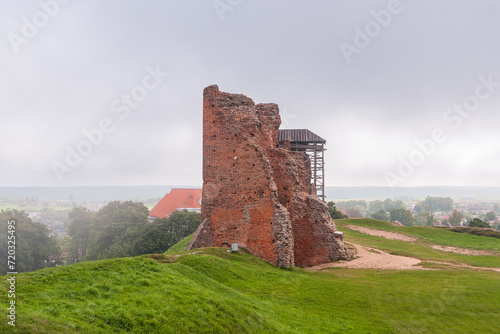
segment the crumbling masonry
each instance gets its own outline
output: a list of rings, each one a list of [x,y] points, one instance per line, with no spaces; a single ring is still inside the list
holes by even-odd
[[[275,265],[286,267],[294,265],[307,267],[340,259],[350,259],[341,234],[335,232],[336,227],[329,215],[327,206],[317,197],[315,189],[311,188],[310,169],[305,153],[291,151],[286,147],[278,148],[278,129],[281,123],[278,106],[272,103],[256,105],[251,99],[243,95],[220,92],[215,84],[204,89],[203,114],[203,186],[201,224],[187,249],[203,247],[228,247],[235,243],[257,256]]]

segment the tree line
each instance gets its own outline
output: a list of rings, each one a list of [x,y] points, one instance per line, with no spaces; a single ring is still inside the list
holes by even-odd
[[[8,209],[0,211],[0,258],[1,276],[8,272],[21,272],[32,271],[62,264],[61,250],[56,239],[48,228],[44,224],[32,221],[26,212]],[[13,267],[8,269],[8,255],[15,256],[9,259],[14,263]],[[10,221],[15,228],[9,230],[8,227]]]
[[[449,197],[437,197],[427,196],[425,200],[418,200],[412,210],[408,209],[401,200],[393,200],[388,198],[384,200],[376,200],[369,202],[362,200],[353,200],[333,202],[328,202],[330,216],[334,219],[355,218],[361,218],[365,217],[393,222],[398,221],[406,226],[421,225],[432,226],[438,217],[436,212],[448,212],[453,210],[446,221],[453,226],[459,226],[464,219],[468,219],[468,225],[478,227],[489,227],[489,224],[478,218],[466,217],[459,211],[455,209],[453,200]],[[497,219],[496,211],[492,211],[485,214],[484,220],[488,221]],[[500,228],[499,224],[496,222],[496,228]],[[497,204],[496,208],[500,209]]]
[[[26,212],[14,210],[1,210],[0,215],[0,263],[2,275],[7,272],[8,246],[8,221],[15,221],[15,242],[15,256],[16,272],[34,271],[39,269],[90,260],[96,260],[120,257],[138,256],[143,254],[162,253],[185,237],[193,233],[198,227],[200,223],[200,214],[196,212],[176,211],[168,218],[158,218],[149,223],[148,217],[149,212],[143,203],[129,201],[123,202],[115,201],[109,203],[97,212],[93,212],[84,207],[75,207],[68,214],[69,219],[67,225],[68,236],[61,240],[57,239],[46,225],[32,220]]]
[[[64,249],[69,252],[68,263],[75,263],[87,260],[96,260],[120,257],[127,257],[153,253],[162,253],[182,239],[195,231],[200,223],[200,214],[196,212],[180,211],[174,211],[170,217],[156,219],[152,222],[148,221],[149,210],[141,203],[128,201],[124,202],[115,201],[108,204],[97,212],[93,212],[84,207],[76,207],[69,213],[68,232],[69,237],[65,241]]]

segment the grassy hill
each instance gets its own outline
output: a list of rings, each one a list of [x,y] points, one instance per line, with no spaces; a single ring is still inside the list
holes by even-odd
[[[183,251],[188,239],[165,254],[89,262],[17,275],[16,288],[17,319],[15,329],[8,325],[5,315],[0,323],[0,333],[312,333],[497,333],[500,319],[500,274],[492,271],[472,269],[422,270],[407,271],[387,270],[331,269],[320,271],[298,268],[278,269],[240,249],[239,253],[229,254],[224,249],[212,248],[199,249],[196,253]],[[337,221],[338,227],[345,232],[346,241],[373,246],[390,252],[424,258],[445,257],[455,262],[461,261],[460,254],[447,255],[440,251],[430,252],[426,243],[456,243],[491,250],[498,246],[499,240],[492,244],[486,238],[457,233],[453,235],[435,234],[421,228],[401,228],[397,232],[419,237],[419,242],[413,244],[369,236],[351,230],[346,226],[355,224],[382,229],[394,229],[390,224],[365,219]],[[478,262],[496,266],[495,256],[488,256]],[[0,295],[0,304],[7,305],[7,293]],[[2,289],[7,290],[6,277],[1,278]]]
[[[396,226],[387,222],[370,219],[346,219],[336,221],[338,229],[344,232],[347,241],[380,249],[395,255],[411,256],[423,260],[441,261],[456,264],[461,263],[473,266],[482,267],[489,267],[500,268],[500,239],[492,237],[487,237],[455,232],[447,229],[431,227],[404,227]],[[387,231],[400,233],[418,239],[413,243],[386,239],[368,235],[349,229],[347,225],[357,225]],[[478,250],[494,251],[497,255],[485,256],[472,256],[459,254],[455,254],[434,249],[428,246],[432,244],[446,246],[452,246]]]

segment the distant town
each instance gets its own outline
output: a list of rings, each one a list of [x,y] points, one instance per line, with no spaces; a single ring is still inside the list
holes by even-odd
[[[444,188],[438,191],[436,189],[414,188],[415,195],[412,195],[411,188],[405,188],[393,197],[382,197],[388,194],[383,187],[340,187],[326,187],[326,202],[334,202],[337,208],[349,218],[372,218],[390,221],[396,224],[407,226],[467,226],[475,217],[485,222],[493,229],[500,230],[500,195],[496,197],[489,196],[492,189],[487,187],[482,193],[475,187],[472,196],[466,193],[461,196],[455,196],[461,189],[451,188]],[[20,197],[24,194],[20,191],[14,196],[6,191],[0,194],[0,209],[13,209],[25,211],[32,220],[46,225],[58,240],[67,237],[68,215],[74,207],[84,207],[91,211],[96,212],[114,200],[129,200],[142,203],[151,211],[172,189],[185,187],[151,186],[137,187],[122,187],[126,190],[116,191],[116,187],[83,187],[51,189],[29,188],[23,190],[35,195]],[[430,193],[442,194],[449,193],[453,196],[436,196],[422,195],[426,190]],[[134,193],[154,196],[146,198],[134,198]],[[347,199],[338,198],[340,192],[348,194],[351,198]],[[361,197],[357,199],[351,196],[360,196],[360,193],[369,194],[369,199]],[[39,198],[45,194],[55,199]],[[99,199],[90,200],[93,196]],[[200,189],[195,187],[188,187],[194,189]],[[119,192],[122,197],[117,196]],[[377,198],[373,196],[382,196]]]

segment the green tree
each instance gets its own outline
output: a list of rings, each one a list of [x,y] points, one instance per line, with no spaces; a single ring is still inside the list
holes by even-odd
[[[421,225],[432,226],[433,226],[435,220],[434,213],[426,211],[421,213],[417,216],[417,220],[420,220],[421,224]]]
[[[24,211],[10,210],[0,212],[0,251],[0,265],[2,272],[7,272],[8,256],[8,245],[13,245],[12,241],[15,241],[15,271],[22,272],[32,271],[61,264],[61,253],[56,239],[52,235],[52,231],[48,229],[45,225],[32,221]],[[12,233],[9,233],[8,225],[16,226]],[[12,225],[7,223],[14,220]],[[7,239],[10,235],[11,239]]]
[[[408,226],[413,226],[415,223],[415,219],[410,211],[405,209],[397,208],[398,209],[393,209],[389,211],[390,215],[390,221],[393,222],[398,221],[402,223],[403,225]]]
[[[388,198],[384,200],[384,210],[389,211],[390,211],[393,209],[406,209],[405,205],[404,204],[401,200],[393,200]]]
[[[346,211],[348,218],[363,218],[363,215],[360,210],[356,207],[351,207],[346,210]]]
[[[449,217],[449,222],[454,226],[459,226],[460,224],[460,223],[464,217],[462,213],[455,209],[451,214]]]
[[[130,245],[130,256],[135,256],[143,254],[162,253],[178,242],[182,239],[196,231],[201,221],[199,212],[188,212],[186,209],[181,211],[174,211],[169,218],[163,218],[155,219],[152,223],[148,224],[146,228],[141,231]]]
[[[68,215],[70,211],[69,209],[63,210],[56,210],[52,208],[46,207],[45,207],[40,210],[41,216],[42,219],[52,221],[60,221],[64,222],[68,221]]]
[[[498,213],[500,213],[500,205],[499,203],[495,203],[493,208],[493,212],[494,211]]]
[[[486,221],[496,221],[497,217],[495,212],[493,211],[489,211],[491,212],[487,212],[485,217]]]
[[[110,258],[136,256],[144,254],[158,253],[162,253],[182,239],[196,231],[200,223],[200,214],[196,212],[190,212],[185,210],[181,211],[174,211],[169,218],[155,219],[152,223],[144,222],[140,225],[129,226],[123,233],[116,237],[112,244],[103,252],[105,258]]]
[[[356,207],[362,209],[367,209],[368,207],[367,202],[364,200],[350,200],[348,201],[343,201],[337,202],[338,207],[343,209],[346,210],[349,208]]]
[[[87,250],[89,245],[94,214],[85,207],[74,207],[68,215],[69,219],[68,225],[68,233],[71,238],[70,246],[70,258],[67,260],[71,263],[76,263],[82,261],[87,255]]]
[[[423,205],[427,210],[428,211],[449,211],[453,209],[453,200],[449,197],[435,197],[427,196],[425,200],[423,201]]]
[[[113,201],[94,214],[84,207],[74,208],[69,215],[68,231],[71,238],[62,240],[65,248],[73,254],[72,261],[91,260],[142,255],[149,253],[162,253],[183,238],[194,232],[200,224],[200,214],[196,212],[189,212],[185,210],[180,212],[176,211],[167,219],[156,219],[151,224],[148,220],[149,211],[143,204],[129,201],[125,202]]]
[[[375,201],[370,202],[369,207],[369,212],[374,213],[382,211],[386,211],[385,210],[384,202],[379,200],[375,200]]]
[[[382,210],[380,210],[377,212],[372,214],[371,217],[371,218],[379,220],[389,221],[389,218],[386,211]]]
[[[468,222],[468,226],[471,227],[489,228],[490,226],[489,224],[485,222],[478,218],[474,218],[472,221]]]
[[[332,219],[344,219],[348,218],[347,215],[345,215],[340,211],[337,209],[335,202],[331,201],[327,203],[328,207],[329,213]]]
[[[350,200],[348,201],[341,201],[336,203],[338,208],[341,210],[345,211],[349,217],[350,218],[359,218],[363,217],[363,213],[366,212],[368,206],[366,201],[362,200]]]
[[[126,254],[126,247],[123,240],[127,240],[138,234],[140,229],[144,228],[148,223],[148,209],[141,203],[129,201],[123,202],[115,201],[109,203],[97,212],[93,221],[91,239],[87,252],[87,258],[91,260],[110,258],[120,256],[127,256],[122,254]],[[115,242],[122,240],[115,245]]]

